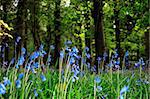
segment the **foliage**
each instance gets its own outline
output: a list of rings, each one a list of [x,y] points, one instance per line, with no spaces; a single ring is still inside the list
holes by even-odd
[[[5,32],[5,30],[8,30],[9,31],[13,29],[14,28],[9,27],[6,23],[5,24],[3,20],[0,20],[0,38],[4,36],[9,36],[7,37],[13,38],[10,34]]]

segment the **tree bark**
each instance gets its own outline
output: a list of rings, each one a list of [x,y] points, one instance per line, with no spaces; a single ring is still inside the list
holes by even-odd
[[[26,48],[27,47],[23,45],[26,43],[26,27],[27,13],[27,5],[26,7],[27,3],[27,0],[19,0],[17,8],[18,9],[17,12],[17,18],[16,27],[17,25],[16,29],[15,38],[16,40],[19,35],[21,38],[21,39],[18,43],[16,47],[16,52],[15,55],[16,53],[16,58],[18,58],[20,56],[21,52],[21,48],[24,47]]]
[[[104,50],[105,46],[104,34],[103,29],[103,9],[102,11],[103,5],[103,0],[94,0],[94,9],[93,13],[95,28],[95,41],[96,55],[96,70],[98,73],[98,63],[97,59],[98,57],[102,57],[103,55]]]
[[[60,23],[61,25],[60,18],[60,6],[61,0],[56,0],[55,7],[55,12],[54,13],[55,19],[54,23],[55,21],[55,52],[54,56],[55,54],[54,58],[54,62],[55,64],[57,61],[58,65],[57,63],[57,68],[59,68],[59,63],[60,49],[60,45],[61,41],[60,38],[61,40],[60,29]]]
[[[39,0],[33,0],[31,4],[33,4],[31,8],[31,18],[32,30],[31,30],[34,41],[35,48],[38,49],[40,45],[41,42],[40,41],[39,28],[40,28],[39,23],[38,17],[39,5]]]

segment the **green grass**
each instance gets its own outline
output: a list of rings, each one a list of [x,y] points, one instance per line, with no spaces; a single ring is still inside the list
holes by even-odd
[[[7,89],[6,94],[0,96],[1,98],[2,99],[36,99],[35,95],[34,94],[34,89],[36,89],[38,94],[38,99],[101,99],[101,97],[105,97],[105,99],[116,99],[118,98],[120,93],[119,93],[122,87],[129,85],[129,91],[128,91],[123,95],[125,99],[150,99],[150,84],[146,84],[142,82],[139,82],[139,86],[137,81],[140,79],[140,75],[143,81],[148,81],[149,79],[149,75],[145,73],[144,72],[140,73],[137,71],[133,72],[136,74],[133,77],[132,72],[133,71],[124,71],[126,72],[118,71],[114,72],[102,73],[98,75],[89,73],[90,72],[86,71],[84,76],[82,77],[79,76],[79,79],[74,82],[72,82],[71,75],[73,75],[69,72],[69,68],[65,70],[65,74],[67,74],[63,76],[67,79],[63,80],[62,74],[58,71],[47,70],[44,74],[46,76],[46,80],[44,83],[40,78],[40,74],[43,72],[39,69],[36,74],[31,73],[31,72],[23,71],[23,69],[18,70],[13,68],[6,73],[6,71],[2,70],[1,69],[0,76],[0,80],[2,84],[3,78],[3,77],[7,77],[11,80],[11,85],[7,86]],[[22,73],[20,72],[25,72],[25,75],[21,81],[21,88],[17,89],[15,85],[15,80],[16,80],[19,73]],[[101,80],[101,82],[97,84],[94,81],[95,76],[99,76]],[[102,86],[102,91],[98,92],[96,88],[96,87],[94,89],[94,86]],[[41,93],[40,89],[41,90],[43,91]]]

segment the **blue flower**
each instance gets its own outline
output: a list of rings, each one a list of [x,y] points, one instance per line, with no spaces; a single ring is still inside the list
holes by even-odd
[[[1,88],[0,89],[0,95],[7,93],[5,92],[7,91]]]
[[[25,60],[23,56],[21,56],[18,61],[18,65],[23,65],[23,64]]]
[[[24,74],[22,72],[20,75],[19,73],[18,79],[21,80],[23,78]]]
[[[68,39],[65,43],[65,45],[71,45],[73,43],[69,40]]]
[[[129,56],[129,51],[126,51],[125,56],[125,57]]]
[[[44,47],[44,45],[42,43],[39,48],[40,51],[42,51]]]
[[[85,51],[88,52],[89,50],[89,48],[87,47],[85,47]]]
[[[46,77],[42,74],[41,73],[40,77],[44,83],[45,80],[46,82]]]
[[[60,58],[63,59],[64,55],[64,51],[60,51]]]
[[[4,76],[4,81],[3,81],[5,86],[8,85],[12,84],[11,83],[9,79],[5,77]]]
[[[89,57],[91,57],[89,53],[85,55],[87,56],[86,57],[89,59],[91,58]]]
[[[98,92],[102,91],[102,87],[101,86],[97,86],[97,90]]]
[[[75,60],[74,57],[71,57],[70,60],[70,61],[71,66],[74,62],[75,64]]]
[[[16,40],[17,44],[21,39],[21,37],[19,35]]]
[[[5,91],[6,89],[6,88],[4,84],[0,83],[0,88],[4,89]]]
[[[101,57],[99,57],[98,56],[97,61],[101,61]]]
[[[44,55],[48,54],[43,50],[40,52],[40,56],[43,57],[44,57]]]
[[[33,65],[35,68],[39,68],[39,63],[38,62],[34,62]]]
[[[22,54],[23,56],[26,52],[26,49],[24,47],[21,49]]]
[[[16,82],[16,88],[20,88],[21,86],[21,82],[19,78],[18,80],[16,80],[15,84]]]
[[[36,90],[35,88],[34,90],[34,94],[36,98],[38,95],[37,91]]]
[[[96,76],[94,80],[96,83],[100,83],[101,81],[100,77]]]
[[[73,53],[78,53],[79,52],[77,48],[75,47],[73,47],[72,50]]]
[[[34,60],[39,57],[40,53],[36,51],[30,56],[30,60]]]
[[[121,89],[120,94],[121,95],[127,91],[128,91],[129,87],[130,86],[125,86]]]

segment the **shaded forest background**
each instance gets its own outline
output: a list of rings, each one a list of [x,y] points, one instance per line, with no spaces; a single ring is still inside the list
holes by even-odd
[[[9,25],[14,30],[9,31],[5,28],[5,32],[9,32],[13,36],[13,39],[6,37],[0,41],[0,61],[1,65],[10,61],[12,57],[18,58],[20,56],[22,47],[26,48],[28,52],[27,55],[31,54],[33,51],[38,49],[42,43],[47,53],[54,45],[55,49],[51,52],[54,59],[54,63],[56,62],[59,56],[60,50],[66,45],[63,43],[70,40],[73,44],[72,46],[76,46],[82,54],[82,50],[86,47],[88,47],[90,51],[91,57],[95,59],[88,61],[96,63],[93,61],[101,56],[106,52],[108,55],[116,49],[117,49],[121,60],[126,51],[129,51],[130,55],[129,60],[132,61],[137,61],[141,57],[143,57],[145,61],[150,59],[150,34],[149,19],[150,21],[149,12],[149,4],[148,0],[1,0],[0,5],[0,19]],[[109,61],[109,58],[106,60]]]

